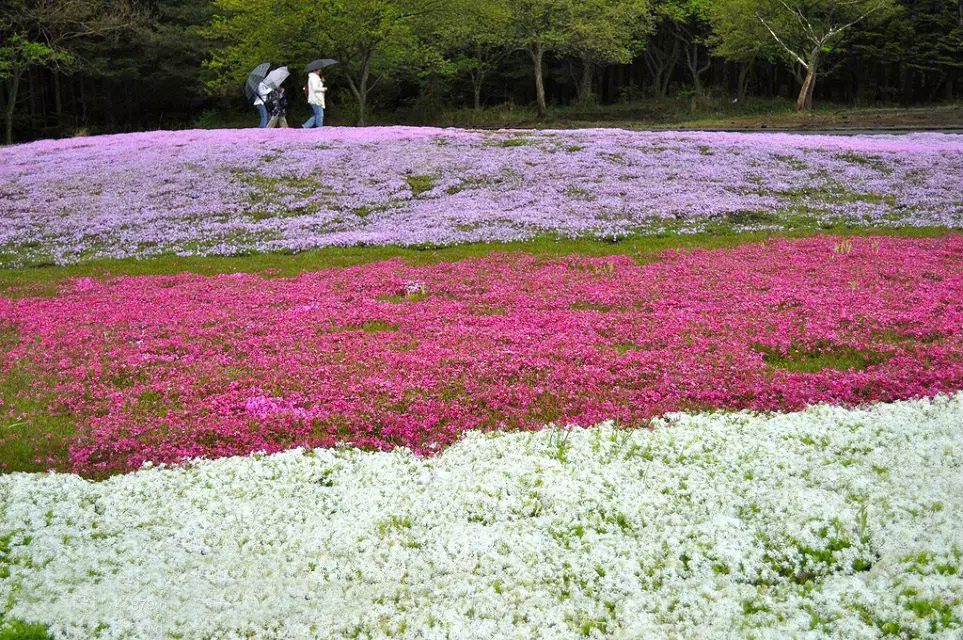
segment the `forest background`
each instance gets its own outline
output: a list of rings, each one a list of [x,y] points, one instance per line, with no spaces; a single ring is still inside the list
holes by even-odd
[[[0,7],[0,106],[6,143],[49,137],[172,128],[252,126],[257,117],[241,91],[249,70],[261,62],[290,66],[289,94],[295,97],[290,120],[309,115],[300,93],[305,63],[324,56],[340,60],[325,73],[330,87],[326,124],[426,124],[464,126],[517,126],[626,121],[654,124],[718,115],[803,112],[815,109],[954,105],[963,93],[963,0],[316,0],[296,3],[289,0],[4,0]]]

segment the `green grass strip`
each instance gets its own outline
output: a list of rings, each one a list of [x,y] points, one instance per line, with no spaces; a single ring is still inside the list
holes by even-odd
[[[290,277],[306,272],[335,267],[346,267],[398,258],[415,265],[427,265],[482,257],[501,252],[524,252],[536,255],[559,256],[576,254],[592,256],[627,255],[642,263],[656,260],[659,252],[669,249],[722,249],[775,238],[801,238],[821,235],[856,236],[877,235],[915,237],[941,237],[963,231],[944,227],[894,228],[840,226],[823,230],[810,229],[784,232],[721,233],[632,235],[612,240],[543,236],[527,241],[504,243],[477,243],[440,247],[433,246],[415,247],[382,246],[334,247],[294,254],[269,253],[230,257],[187,257],[171,255],[145,259],[95,260],[72,265],[0,270],[0,295],[11,297],[21,295],[55,295],[55,283],[65,278],[155,275],[169,275],[187,272],[205,275],[233,273],[266,273],[271,276]]]

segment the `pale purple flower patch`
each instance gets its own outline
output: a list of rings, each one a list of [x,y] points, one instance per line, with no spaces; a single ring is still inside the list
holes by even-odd
[[[329,246],[376,245],[408,246],[522,240],[541,235],[616,238],[634,233],[810,228],[835,224],[960,227],[963,223],[963,137],[937,134],[844,137],[693,132],[640,132],[605,130],[490,132],[404,127],[308,130],[234,130],[159,132],[39,142],[0,149],[0,267],[42,262],[71,263],[93,258],[145,257],[159,254],[214,255],[270,251],[300,251]]]

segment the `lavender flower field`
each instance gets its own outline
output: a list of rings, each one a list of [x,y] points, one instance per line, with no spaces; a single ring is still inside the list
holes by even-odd
[[[235,255],[256,252],[295,252],[329,246],[380,245],[416,246],[523,240],[542,235],[615,239],[631,234],[800,229],[837,225],[963,227],[963,142],[957,136],[934,134],[850,137],[801,136],[782,134],[660,133],[607,130],[492,132],[395,127],[391,128],[258,131],[252,130],[163,132],[39,142],[0,150],[0,267],[74,263],[95,258],[123,258],[162,255]]]

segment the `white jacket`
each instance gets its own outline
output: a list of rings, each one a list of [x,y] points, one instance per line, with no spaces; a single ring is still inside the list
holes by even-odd
[[[256,106],[264,105],[264,101],[273,90],[272,88],[267,85],[263,82],[259,83],[253,104]]]
[[[308,76],[308,88],[307,103],[318,105],[322,108],[325,108],[325,96],[326,88],[321,79],[319,74],[311,72]]]

